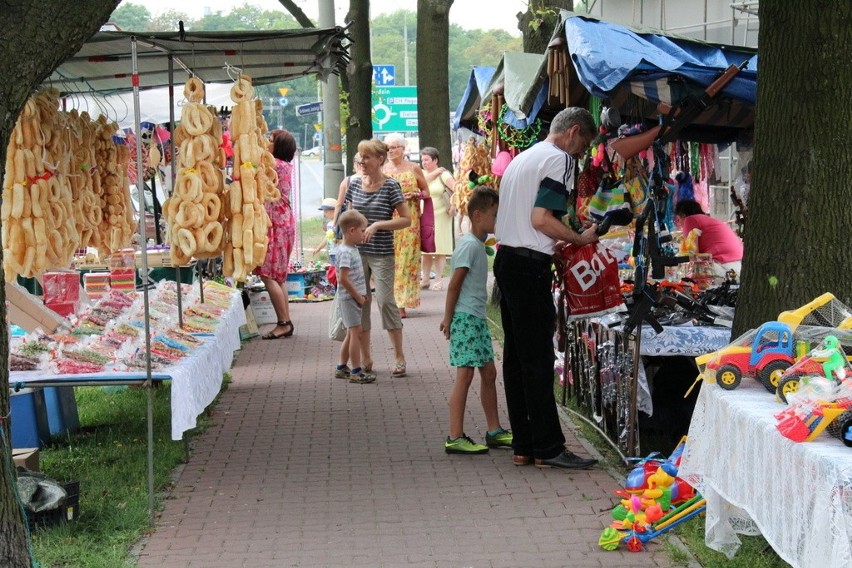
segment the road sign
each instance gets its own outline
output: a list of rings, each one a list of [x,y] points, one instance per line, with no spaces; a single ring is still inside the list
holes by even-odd
[[[372,110],[373,118],[372,123],[374,132],[418,132],[417,95],[417,86],[398,86],[384,87],[374,86],[372,94]]]
[[[296,114],[299,116],[304,116],[321,112],[322,108],[322,104],[320,100],[316,102],[310,103],[296,106]]]
[[[285,97],[281,97],[280,99],[279,97],[279,105],[283,107],[285,107],[289,104],[289,100]]]
[[[395,86],[395,65],[373,65],[373,83],[377,86]]]

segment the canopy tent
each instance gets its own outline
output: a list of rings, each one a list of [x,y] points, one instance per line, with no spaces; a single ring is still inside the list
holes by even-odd
[[[472,69],[467,85],[455,113],[452,126],[454,130],[463,126],[469,128],[476,123],[476,115],[482,101],[482,96],[495,72],[495,67],[489,67],[477,66]]]
[[[79,111],[86,111],[94,120],[103,115],[117,122],[121,128],[135,129],[133,93],[128,92],[122,92],[109,95],[92,94],[71,96],[69,107],[75,108]],[[169,87],[156,87],[139,92],[139,108],[142,122],[148,122],[158,124],[168,123],[171,116],[169,106]],[[205,103],[217,107],[230,107],[234,104],[230,96],[230,84],[210,83],[205,85]],[[179,98],[175,98],[172,102],[174,116],[179,117],[181,113],[181,102]]]
[[[136,38],[139,82],[140,90],[174,84],[173,67],[178,66],[188,75],[194,75],[206,83],[231,82],[236,78],[232,67],[237,67],[252,77],[253,84],[264,84],[315,74],[324,80],[331,73],[341,73],[350,59],[342,43],[347,37],[344,28],[335,28],[264,31],[176,32],[152,32],[104,31],[96,33],[76,54],[62,63],[43,84],[60,90],[61,95],[85,93],[109,94],[132,91],[130,68],[132,59],[130,39]]]
[[[656,103],[675,104],[691,93],[700,93],[730,65],[747,64],[722,91],[718,103],[696,118],[693,125],[683,131],[684,138],[710,142],[731,141],[742,129],[749,129],[753,126],[757,73],[757,51],[750,48],[712,44],[647,28],[629,27],[602,21],[563,10],[552,43],[564,43],[571,60],[568,79],[569,105],[585,105],[588,93],[606,99],[625,116],[653,119],[657,117]],[[522,96],[513,103],[507,98],[506,102],[514,117],[503,116],[507,122],[532,120],[540,114],[556,112],[563,106],[547,100],[548,62],[543,60]]]
[[[194,75],[206,83],[232,83],[241,71],[251,76],[254,84],[265,84],[313,74],[325,79],[331,73],[338,74],[345,69],[349,56],[342,43],[348,39],[345,28],[336,27],[325,29],[304,29],[275,31],[175,33],[171,32],[141,33],[118,31],[98,32],[82,46],[78,53],[60,64],[44,82],[43,87],[56,87],[64,98],[88,94],[107,95],[132,92],[133,130],[140,133],[140,116],[139,91],[156,87],[168,87],[169,110],[175,104],[172,85]],[[148,289],[143,288],[145,314],[145,349],[149,356],[145,375],[148,394],[148,471],[149,517],[153,519],[153,438],[151,389],[153,378],[150,365],[151,337],[149,322]],[[143,171],[141,138],[137,136],[135,161],[139,172]],[[141,242],[146,242],[144,208],[139,207]],[[147,274],[147,249],[141,246],[142,271]],[[181,294],[177,293],[179,325],[182,317]],[[137,203],[143,203],[142,184],[137,187]],[[175,77],[175,65],[182,70],[180,79]],[[176,268],[179,283],[180,271]]]

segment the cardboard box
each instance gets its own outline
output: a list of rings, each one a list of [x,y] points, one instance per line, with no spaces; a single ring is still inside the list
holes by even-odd
[[[253,311],[250,309],[245,309],[246,322],[247,323],[239,327],[240,339],[242,341],[256,337],[259,335],[258,325],[254,317]]]
[[[270,300],[268,292],[253,292],[249,293],[250,303],[250,307],[257,325],[263,325],[277,322],[277,316]]]
[[[53,333],[61,326],[67,322],[66,320],[45,306],[40,299],[32,295],[17,283],[10,283],[6,282],[6,300],[9,304],[8,313],[9,322],[17,325],[29,332],[39,328],[48,333]]]
[[[17,449],[13,449],[12,456],[15,468],[22,467],[31,471],[40,471],[39,466],[39,448],[19,448]]]

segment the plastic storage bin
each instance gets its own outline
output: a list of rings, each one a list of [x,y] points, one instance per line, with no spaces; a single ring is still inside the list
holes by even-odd
[[[44,394],[41,389],[23,389],[17,392],[10,392],[11,434],[12,448],[40,448],[50,440],[50,432],[45,403]]]
[[[79,420],[75,396],[73,387],[48,387],[44,389],[44,396],[50,435],[53,436],[76,432],[79,428]]]

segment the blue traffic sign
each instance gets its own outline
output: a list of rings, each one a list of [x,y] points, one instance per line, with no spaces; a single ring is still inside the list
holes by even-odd
[[[376,86],[395,86],[395,65],[373,65],[373,81]]]
[[[286,97],[282,97],[280,98],[279,99],[279,105],[283,107],[285,107],[287,106],[289,102],[287,98]]]
[[[296,106],[296,114],[299,116],[304,116],[321,112],[322,108],[322,104],[321,100],[316,102],[310,103]]]

